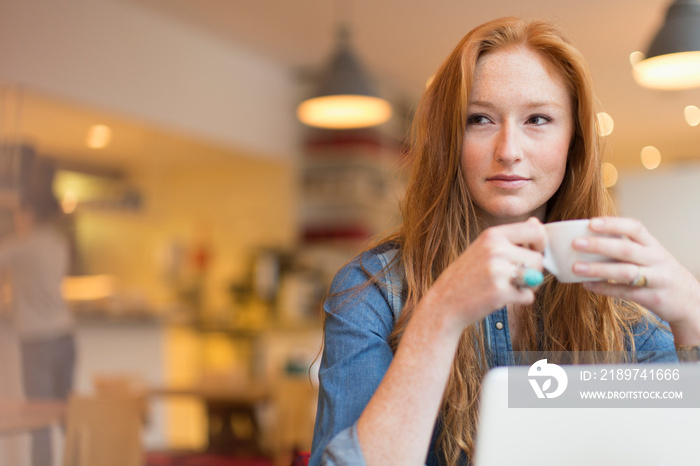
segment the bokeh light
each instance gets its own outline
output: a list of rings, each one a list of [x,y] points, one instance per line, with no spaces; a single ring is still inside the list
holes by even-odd
[[[604,112],[600,112],[596,114],[597,120],[597,131],[600,136],[606,136],[610,135],[613,131],[614,127],[614,121],[612,117],[608,113]]]
[[[661,161],[661,153],[656,147],[652,146],[645,146],[641,151],[640,155],[643,166],[649,170],[653,170],[659,166]]]
[[[700,108],[694,105],[689,105],[684,108],[684,116],[687,123],[691,126],[697,126],[700,122]]]
[[[602,164],[602,169],[605,188],[609,188],[613,186],[617,183],[618,177],[618,170],[612,163],[606,162]]]

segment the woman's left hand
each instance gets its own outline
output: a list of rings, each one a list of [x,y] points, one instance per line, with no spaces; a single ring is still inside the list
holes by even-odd
[[[614,259],[618,262],[596,262],[592,263],[576,262],[573,267],[573,272],[580,276],[601,278],[603,280],[584,282],[583,286],[593,292],[636,302],[653,312],[672,327],[676,344],[691,345],[700,345],[700,282],[668,252],[640,221],[628,218],[610,217],[600,217],[591,220],[589,228],[594,232],[614,236],[612,237],[588,237],[575,239],[573,245],[577,251],[603,255]]]

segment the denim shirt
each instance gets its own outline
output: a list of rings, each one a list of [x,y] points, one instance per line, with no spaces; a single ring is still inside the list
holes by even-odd
[[[324,348],[319,371],[320,386],[316,422],[309,465],[364,465],[365,461],[357,437],[357,420],[377,388],[393,359],[393,353],[388,340],[403,307],[401,292],[404,277],[398,267],[387,268],[398,252],[391,244],[386,244],[357,256],[337,273],[332,283],[329,297],[324,305],[325,317]],[[515,364],[509,330],[506,308],[502,308],[487,316],[484,322],[486,342],[490,367]],[[672,334],[651,321],[648,326],[642,323],[640,329],[634,331],[637,362],[674,360],[675,352]],[[436,425],[425,465],[436,466],[442,463],[434,446],[440,428]],[[381,272],[385,275],[376,283],[368,284],[369,277]]]

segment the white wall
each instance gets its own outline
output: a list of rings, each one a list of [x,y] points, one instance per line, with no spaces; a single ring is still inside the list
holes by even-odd
[[[123,114],[202,137],[259,155],[277,157],[290,156],[294,150],[297,127],[293,112],[298,89],[289,70],[215,37],[163,16],[127,0],[3,0],[0,5],[0,81],[23,85],[105,110]]]
[[[648,229],[666,248],[673,255],[697,277],[700,277],[700,163],[687,162],[667,168],[660,168],[652,171],[644,170],[622,172],[615,188],[618,205],[623,215],[640,219]]]

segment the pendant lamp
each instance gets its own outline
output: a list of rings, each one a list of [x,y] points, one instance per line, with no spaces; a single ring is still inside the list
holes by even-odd
[[[297,109],[297,115],[300,121],[311,126],[329,129],[349,129],[373,126],[386,122],[392,115],[391,105],[374,92],[371,80],[358,59],[352,51],[350,45],[350,32],[347,26],[342,25],[338,27],[336,49],[327,66],[321,75],[317,90],[312,97],[302,102]]]
[[[635,64],[633,68],[633,75],[638,84],[645,87],[664,90],[676,90],[700,87],[700,0],[675,0],[667,10],[665,22],[652,41],[647,51],[645,59]]]

